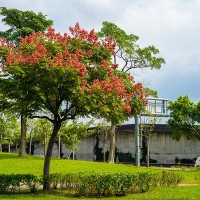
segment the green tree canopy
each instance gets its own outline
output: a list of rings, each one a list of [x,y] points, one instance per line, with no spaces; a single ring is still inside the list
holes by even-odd
[[[117,61],[119,64],[119,60],[123,60],[124,62],[120,68],[123,71],[128,71],[137,68],[143,68],[160,69],[161,65],[165,63],[164,59],[160,57],[157,57],[157,54],[159,54],[159,50],[154,46],[150,46],[142,48],[137,44],[139,37],[133,34],[128,34],[123,30],[113,23],[107,21],[103,21],[103,26],[100,32],[98,33],[101,38],[104,38],[112,36],[113,37],[116,44],[116,49],[114,55],[113,53],[114,60],[114,64],[113,68],[118,66]]]
[[[80,139],[83,138],[85,138],[91,135],[95,134],[95,130],[89,129],[89,128],[93,122],[94,121],[87,122],[89,123],[78,122],[78,120],[77,119],[73,119],[71,123],[67,123],[67,122],[63,124],[59,133],[61,136],[61,140],[67,148],[71,150],[76,149],[78,149],[78,144],[80,143]]]
[[[53,25],[53,21],[46,19],[46,16],[41,13],[37,14],[31,11],[23,11],[15,9],[8,9],[5,7],[0,7],[0,15],[3,16],[2,22],[10,28],[5,31],[0,31],[0,40],[2,44],[5,43],[10,44],[10,48],[18,47],[19,45],[20,38],[22,38],[38,31],[45,32],[49,26]],[[27,115],[29,104],[29,100],[30,96],[23,92],[18,86],[19,85],[14,83],[7,86],[13,88],[12,92],[9,92],[9,89],[3,92],[5,94],[0,96],[0,104],[2,110],[8,109],[21,114],[21,139],[19,156],[25,156],[26,152],[25,153],[26,145],[26,125]],[[7,52],[9,50],[0,45],[0,63],[4,63]],[[10,96],[18,96],[18,101],[6,101]],[[6,89],[6,86],[3,87]],[[24,99],[24,101],[21,100]]]
[[[107,37],[111,37],[114,41],[116,46],[115,50],[112,55],[113,57],[113,62],[112,69],[118,69],[123,72],[129,72],[134,70],[132,69],[141,68],[160,69],[161,65],[165,62],[163,58],[157,56],[159,50],[153,46],[149,46],[142,49],[137,43],[139,37],[135,35],[131,34],[130,35],[113,23],[104,21],[103,26],[100,32],[98,32],[99,37],[103,40]],[[122,110],[119,115],[115,115],[117,114],[113,112],[109,113],[109,117],[104,115],[104,118],[112,122],[110,137],[110,147],[109,162],[114,162],[115,133],[115,125],[120,122],[124,120],[128,119],[128,117],[134,116],[134,117],[140,113],[145,110],[144,102],[140,101],[139,95],[138,96],[136,91],[136,94],[131,97],[129,103],[130,112],[128,116]],[[143,93],[144,97],[148,95],[157,95],[156,91],[152,90],[148,88],[146,90],[146,94]],[[145,91],[141,83],[138,83],[135,91],[139,90]],[[120,120],[115,118],[116,116],[120,117]],[[138,94],[142,95],[140,91]]]
[[[199,110],[200,102],[196,104],[190,100],[188,96],[180,96],[177,100],[173,102],[171,101],[170,100],[168,108],[170,111],[170,117],[168,121],[168,124],[173,133],[173,137],[178,140],[183,135],[187,136],[189,138],[196,137],[200,139],[200,129],[199,125],[200,121],[200,114]]]
[[[33,33],[40,31],[45,32],[48,26],[49,28],[53,23],[53,21],[51,20],[46,19],[46,15],[44,15],[40,12],[37,14],[32,11],[23,11],[16,9],[8,9],[5,7],[1,7],[0,10],[0,15],[4,17],[2,21],[5,25],[9,26],[9,29],[5,31],[0,31],[0,37],[3,37],[8,39],[6,40],[13,43],[17,46],[21,37],[24,37]]]

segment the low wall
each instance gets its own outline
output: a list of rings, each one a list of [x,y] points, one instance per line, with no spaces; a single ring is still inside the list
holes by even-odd
[[[169,133],[156,133],[151,135],[149,139],[150,151],[150,158],[158,161],[156,163],[164,163],[171,164],[175,163],[175,158],[177,157],[180,159],[192,159],[200,156],[200,141],[196,139],[188,139],[185,137],[181,137],[180,141],[173,140]],[[83,160],[96,160],[95,150],[95,146],[98,142],[98,147],[102,152],[102,145],[101,141],[97,142],[96,135],[91,137],[85,138],[81,140],[80,144],[78,144],[78,149],[75,151],[76,159]],[[130,132],[116,132],[116,151],[119,153],[130,153],[134,159],[135,156],[135,145],[134,134]],[[64,158],[70,158],[71,151],[67,149],[63,144],[62,146],[62,152]],[[43,155],[43,149],[42,145],[36,145],[34,153],[36,155]],[[53,155],[55,158],[58,154],[57,144],[55,144],[53,150]],[[105,146],[105,152],[109,150],[109,139],[108,139]]]

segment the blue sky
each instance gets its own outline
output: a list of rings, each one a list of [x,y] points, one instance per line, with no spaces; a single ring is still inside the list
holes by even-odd
[[[188,95],[192,101],[196,102],[200,100],[200,94],[199,90],[200,80],[200,25],[200,0],[141,0],[0,0],[0,7],[4,6],[8,8],[16,8],[22,10],[31,10],[35,12],[41,12],[54,21],[54,27],[56,31],[62,33],[68,31],[68,26],[74,26],[78,21],[82,28],[89,30],[94,28],[97,32],[100,30],[103,21],[109,21],[114,23],[123,29],[129,34],[132,33],[140,37],[139,43],[142,47],[150,45],[155,45],[160,51],[160,55],[166,60],[166,64],[159,70],[138,70],[134,72],[136,80],[148,83],[147,86],[158,91],[159,97],[173,100],[177,99],[180,95]],[[0,22],[0,30],[5,29],[4,25]]]

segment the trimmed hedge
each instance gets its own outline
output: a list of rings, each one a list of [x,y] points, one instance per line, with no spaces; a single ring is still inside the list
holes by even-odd
[[[153,172],[148,172],[126,173],[119,172],[117,173],[99,173],[95,172],[81,173],[77,173],[64,175],[60,174],[53,174],[49,179],[49,183],[52,189],[57,188],[58,184],[62,190],[67,190],[69,194],[74,194],[77,196],[95,196],[99,197],[104,196],[120,196],[125,195],[129,193],[140,192],[147,192],[151,188],[156,186],[163,185],[167,186],[176,185],[182,181],[183,177],[180,175],[170,171],[165,173],[163,172],[162,174]]]
[[[9,174],[11,175],[0,174],[0,193],[5,193],[18,191],[19,193],[23,189],[29,190],[32,193],[36,192],[37,188],[43,184],[43,181],[47,181],[51,189],[55,189],[59,188],[68,192],[68,194],[79,196],[97,196],[95,197],[121,196],[125,195],[129,193],[140,192],[147,192],[151,188],[161,185],[169,186],[172,185],[176,185],[182,181],[183,177],[175,172],[169,172],[163,171],[162,174],[153,172],[121,173],[123,172],[113,173],[99,173],[95,172],[81,173],[73,173],[64,175],[62,174],[53,174],[45,178],[36,176],[32,174]]]
[[[40,178],[32,174],[0,174],[0,193],[12,192],[13,193],[18,190],[20,192],[22,188],[25,189],[29,189],[31,193],[34,193],[38,187],[42,184],[42,178]]]

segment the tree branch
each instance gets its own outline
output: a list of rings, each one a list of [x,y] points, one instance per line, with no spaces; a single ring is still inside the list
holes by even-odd
[[[30,116],[31,119],[35,118],[46,119],[52,123],[54,123],[54,120],[53,120],[46,116],[41,116],[35,115],[37,116]]]

